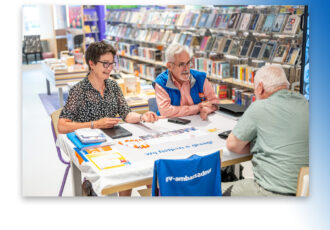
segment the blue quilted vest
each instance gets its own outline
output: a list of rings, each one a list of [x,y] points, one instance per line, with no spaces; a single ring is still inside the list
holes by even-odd
[[[203,89],[206,76],[206,73],[197,71],[195,70],[190,70],[191,75],[196,81],[190,91],[190,94],[195,105],[202,101],[202,97],[204,97]],[[171,99],[171,105],[176,106],[180,106],[181,99],[181,95],[179,89],[175,87],[175,88],[166,87],[169,76],[168,75],[168,70],[166,70],[166,71],[157,76],[157,77],[153,83],[153,87],[155,83],[156,83],[166,90],[166,91]],[[159,111],[157,113],[159,116]]]

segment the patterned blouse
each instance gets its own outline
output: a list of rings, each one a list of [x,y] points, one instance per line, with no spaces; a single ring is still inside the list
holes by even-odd
[[[101,94],[94,88],[88,79],[88,77],[86,77],[70,89],[68,99],[60,115],[60,118],[66,118],[71,120],[75,122],[86,122],[98,120],[107,117],[114,118],[118,113],[124,121],[127,115],[131,111],[123,95],[121,90],[116,81],[109,79],[105,80],[105,85],[104,98],[102,98]]]

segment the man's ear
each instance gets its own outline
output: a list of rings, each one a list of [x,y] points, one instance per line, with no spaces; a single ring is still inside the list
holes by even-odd
[[[172,66],[170,62],[168,62],[167,61],[166,66],[170,71],[172,70]]]
[[[263,82],[259,82],[259,83],[256,89],[258,94],[258,95],[262,96],[264,93],[264,89]]]

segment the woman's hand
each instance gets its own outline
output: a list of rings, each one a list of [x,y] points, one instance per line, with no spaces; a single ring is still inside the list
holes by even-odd
[[[96,121],[94,121],[94,128],[111,128],[118,123],[121,119],[117,118],[103,118],[101,119],[100,119]]]
[[[156,113],[149,111],[145,113],[141,116],[141,121],[149,122],[153,122],[152,123],[158,120],[159,119],[164,118],[161,116],[157,116]]]

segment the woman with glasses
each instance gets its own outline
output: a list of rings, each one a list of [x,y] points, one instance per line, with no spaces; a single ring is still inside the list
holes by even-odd
[[[109,76],[114,66],[114,58],[116,54],[116,50],[110,45],[103,41],[90,44],[85,54],[86,63],[87,63],[90,71],[86,78],[85,78],[70,89],[68,99],[60,115],[60,118],[58,124],[58,131],[61,133],[68,133],[80,128],[111,128],[118,123],[121,119],[115,118],[118,113],[124,121],[130,123],[137,123],[141,121],[152,122],[159,120],[156,114],[152,112],[147,112],[142,115],[131,111],[123,95],[121,90],[116,81],[109,79]]]
[[[156,98],[159,111],[158,111],[162,116],[171,117],[178,117],[191,115],[200,113],[201,119],[206,120],[208,115],[209,114],[217,109],[212,103],[219,103],[212,86],[206,77],[206,73],[190,69],[192,66],[190,49],[186,46],[177,43],[173,43],[165,50],[166,65],[168,70],[158,75],[153,84],[156,94]]]
[[[89,69],[89,74],[81,81],[72,87],[69,92],[69,96],[67,101],[61,112],[58,124],[58,131],[61,133],[68,133],[80,128],[111,128],[118,123],[121,119],[115,118],[118,113],[124,121],[130,123],[137,123],[141,121],[152,122],[159,120],[156,114],[150,111],[143,114],[142,115],[131,111],[125,99],[121,90],[116,81],[109,79],[109,76],[114,66],[114,58],[116,54],[116,50],[110,45],[103,41],[90,44],[85,54],[85,59]],[[119,193],[120,196],[131,196],[131,190],[127,190]]]

